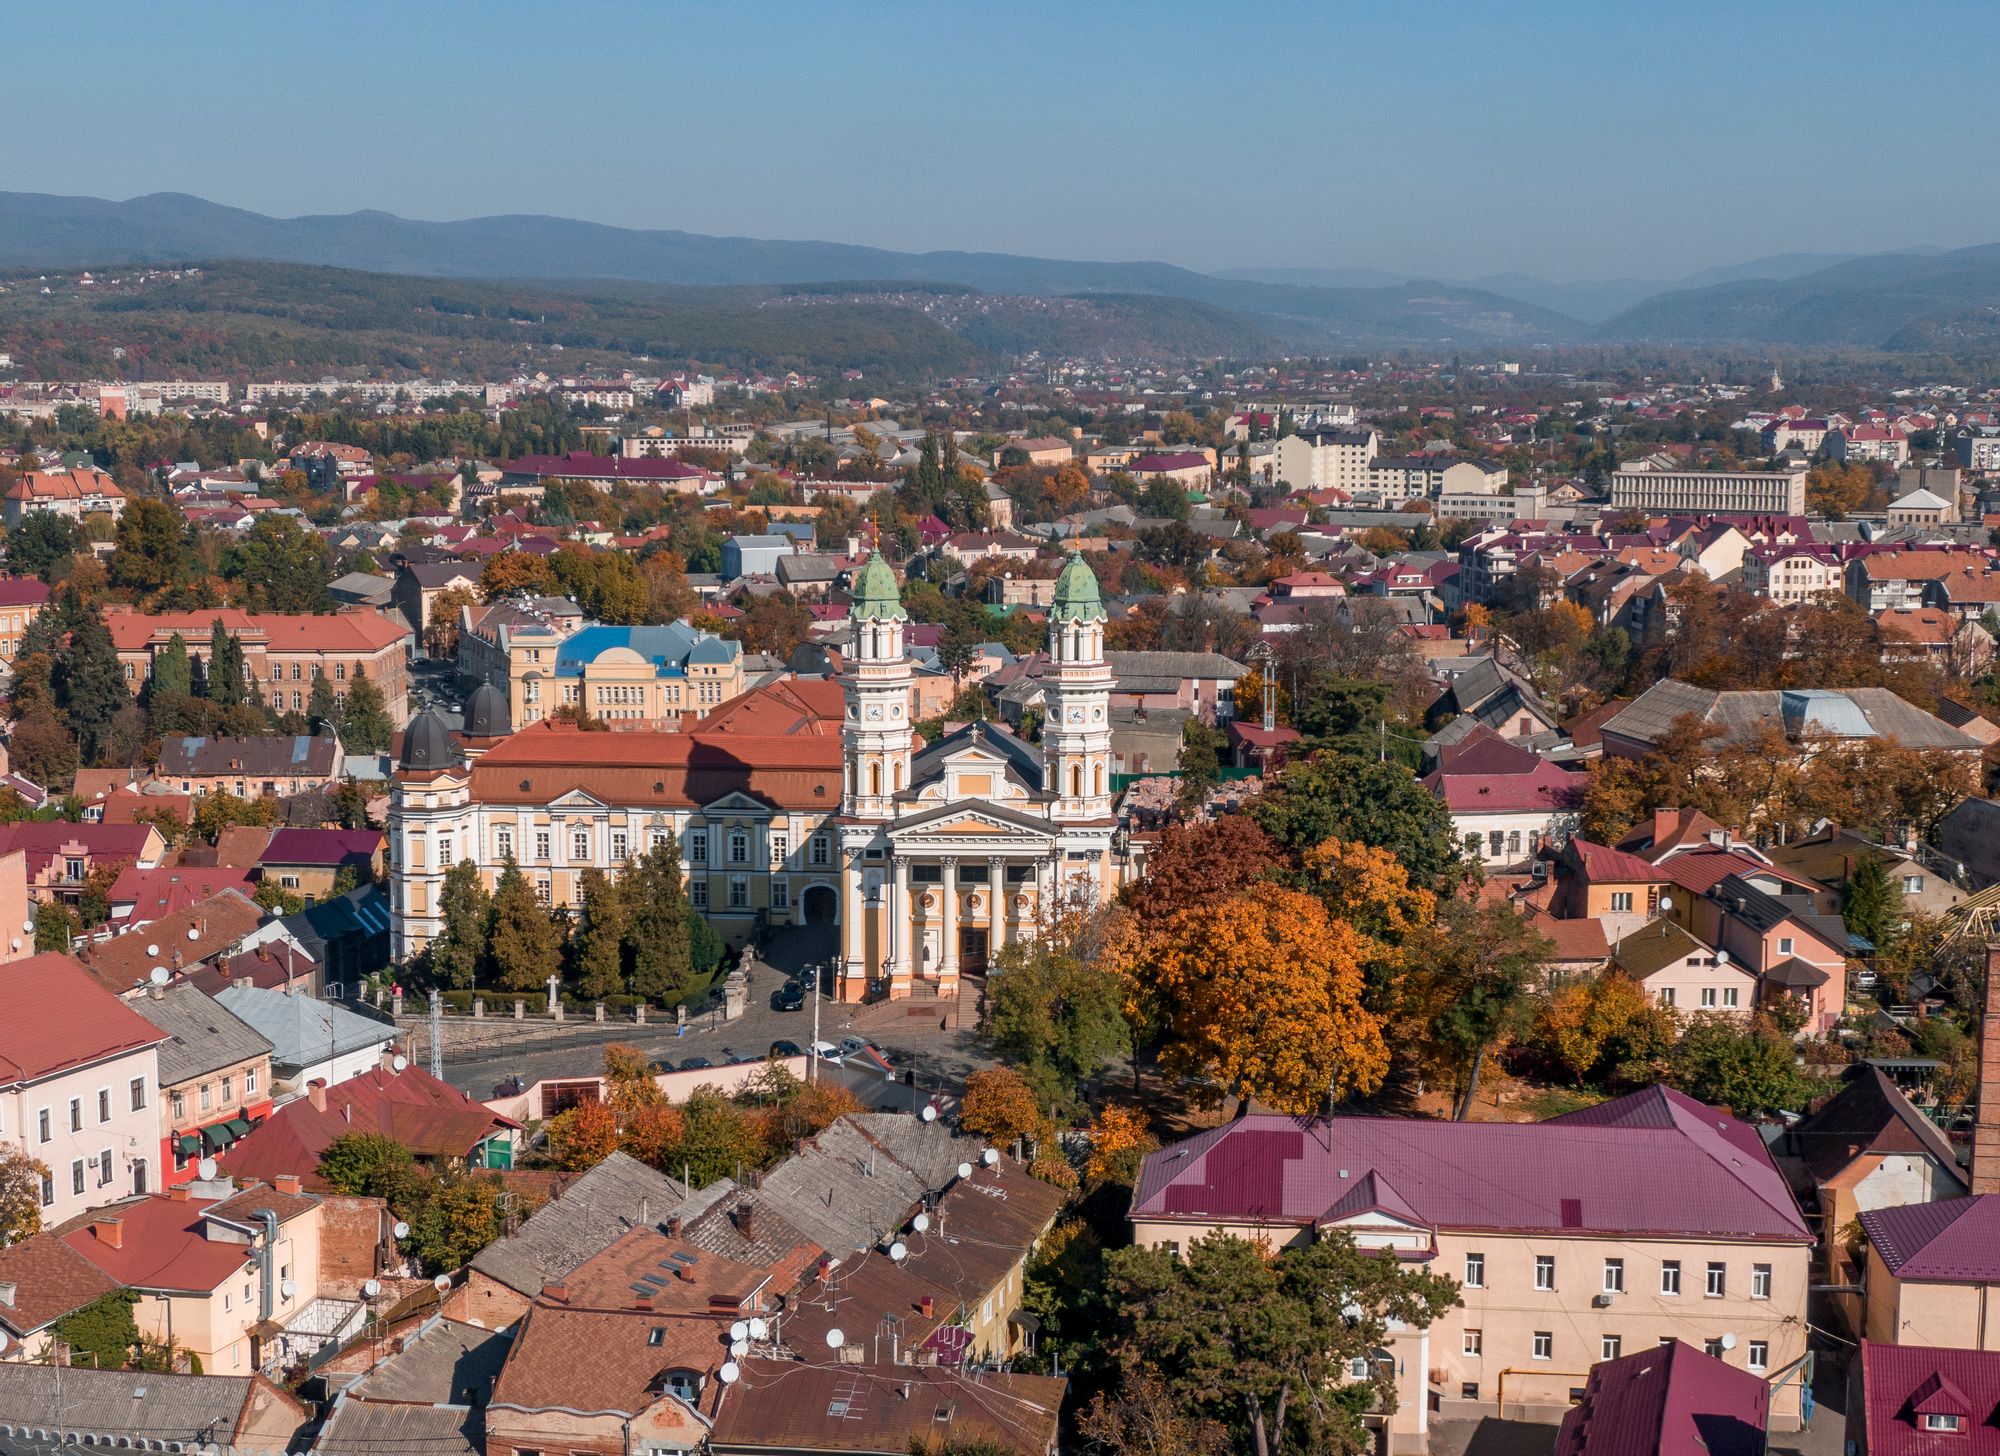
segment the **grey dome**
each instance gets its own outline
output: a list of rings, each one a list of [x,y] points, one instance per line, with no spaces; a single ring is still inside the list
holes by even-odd
[[[455,767],[458,757],[451,731],[443,718],[433,709],[426,709],[415,717],[406,728],[399,768],[410,771],[429,771]]]
[[[804,642],[795,648],[788,660],[787,667],[793,675],[801,677],[828,677],[834,674],[834,661],[828,648],[820,642]]]
[[[509,706],[506,697],[490,683],[481,683],[467,699],[465,710],[466,734],[475,738],[490,738],[508,735],[512,732]]]

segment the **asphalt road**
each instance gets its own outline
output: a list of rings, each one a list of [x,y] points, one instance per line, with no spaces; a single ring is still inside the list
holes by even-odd
[[[682,1035],[670,1020],[639,1027],[630,1022],[570,1021],[549,1036],[526,1043],[484,1047],[455,1055],[447,1040],[443,1079],[471,1096],[486,1098],[501,1081],[517,1075],[528,1085],[542,1079],[592,1075],[601,1070],[603,1046],[615,1042],[636,1046],[656,1061],[678,1063],[699,1055],[719,1064],[725,1061],[724,1049],[761,1060],[780,1038],[804,1047],[813,1039],[812,1002],[800,1011],[780,1012],[772,1005],[786,972],[759,962],[752,967],[749,1003],[743,1016],[725,1024],[718,1013],[693,1017]],[[941,1030],[935,1021],[912,1019],[911,1024],[863,1032],[897,1068],[914,1071],[919,1086],[958,1092],[967,1073],[991,1062],[979,1053],[969,1032]],[[849,1025],[854,1007],[822,999],[819,1009],[819,1039],[836,1042],[854,1033]]]

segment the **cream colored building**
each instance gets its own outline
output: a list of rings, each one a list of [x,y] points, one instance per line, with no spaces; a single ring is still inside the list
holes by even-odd
[[[1131,1222],[1135,1244],[1182,1252],[1215,1229],[1283,1247],[1342,1230],[1361,1247],[1420,1264],[1459,1283],[1460,1303],[1426,1329],[1394,1328],[1390,1350],[1399,1407],[1387,1420],[1391,1452],[1426,1451],[1432,1415],[1557,1421],[1583,1388],[1591,1365],[1676,1337],[1774,1383],[1773,1427],[1795,1430],[1800,1416],[1799,1377],[1805,1353],[1811,1235],[1755,1130],[1677,1094],[1654,1088],[1539,1124],[1460,1123],[1382,1118],[1299,1119],[1252,1114],[1149,1156],[1134,1194]]]
[[[741,645],[681,623],[639,627],[600,625],[533,603],[502,602],[482,609],[466,608],[459,649],[460,678],[493,686],[505,696],[513,729],[540,722],[564,707],[581,708],[591,717],[617,725],[671,725],[685,718],[701,718],[744,690]]]
[[[1784,470],[1731,472],[1626,467],[1612,474],[1610,504],[1615,509],[1685,513],[1771,514],[1796,516],[1805,514],[1806,468],[1802,465]]]
[[[1320,429],[1281,438],[1276,446],[1276,467],[1278,479],[1296,490],[1338,489],[1354,495],[1370,484],[1370,468],[1378,454],[1379,438],[1372,429]]]

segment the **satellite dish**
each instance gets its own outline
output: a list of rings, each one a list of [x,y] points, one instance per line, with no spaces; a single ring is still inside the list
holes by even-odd
[[[18,937],[14,937],[11,942],[11,949],[18,952],[22,946],[22,940]]]
[[[294,1280],[286,1279],[281,1282],[280,1291],[283,1298],[288,1300],[292,1298],[296,1292],[296,1286]]]
[[[374,1279],[368,1279],[361,1288],[365,1298],[372,1299],[380,1295],[381,1289],[380,1282]]]
[[[0,1352],[8,1348],[9,1341],[4,1332],[0,1332]]]
[[[186,938],[191,942],[197,941],[200,937],[200,933],[198,928],[194,926],[190,926]]]
[[[440,1274],[432,1281],[435,1288],[441,1293],[449,1289],[451,1281],[449,1276],[445,1274]]]
[[[989,1147],[981,1153],[981,1161],[985,1166],[990,1167],[997,1165],[1000,1155],[996,1149]]]
[[[32,932],[34,929],[34,920],[31,918],[24,921],[22,926],[23,932]]]
[[[938,1115],[936,1107],[927,1103],[921,1110],[920,1115],[921,1120],[926,1124],[934,1122]]]
[[[962,1162],[958,1166],[957,1171],[957,1175],[960,1179],[969,1178],[973,1170],[971,1163]]]
[[[393,1226],[392,1233],[394,1238],[400,1240],[406,1238],[410,1232],[409,1225],[402,1221],[397,1221]]]
[[[828,1330],[825,1336],[825,1342],[830,1349],[839,1349],[845,1344],[844,1331],[837,1326]]]
[[[407,1069],[409,1063],[406,1057],[399,1055],[392,1059],[392,1071],[399,1073]]]
[[[740,1366],[733,1360],[724,1363],[718,1370],[718,1378],[726,1385],[735,1383],[740,1377]]]
[[[1670,911],[1673,907],[1673,902],[1670,896],[1662,895],[1658,902],[1658,908],[1663,912]]]
[[[1716,954],[1716,963],[1718,967],[1726,967],[1730,962],[1730,954],[1725,950],[1718,950]]]
[[[931,1221],[930,1216],[927,1212],[919,1212],[912,1221],[912,1228],[919,1233],[925,1232],[930,1226]]]
[[[156,966],[151,969],[149,979],[154,986],[165,986],[171,978],[171,973],[166,966]]]
[[[750,1343],[745,1339],[739,1339],[731,1342],[729,1348],[731,1356],[739,1358],[748,1353]]]
[[[746,1338],[749,1332],[749,1326],[747,1322],[739,1320],[733,1323],[728,1330],[731,1341],[740,1341]]]
[[[907,1246],[899,1240],[891,1244],[888,1252],[892,1260],[899,1263],[905,1260],[908,1255]]]
[[[1720,1338],[1719,1343],[1724,1350],[1730,1350],[1736,1347],[1737,1339],[1735,1334],[1726,1332]]]
[[[204,1157],[197,1163],[197,1174],[200,1179],[205,1180],[212,1179],[216,1174],[217,1166],[215,1160],[211,1157]]]
[[[146,948],[146,953],[148,957],[157,957],[159,954],[159,947],[155,944],[149,944]]]
[[[762,1317],[754,1317],[748,1322],[750,1338],[762,1340],[767,1336],[769,1327],[767,1322]]]

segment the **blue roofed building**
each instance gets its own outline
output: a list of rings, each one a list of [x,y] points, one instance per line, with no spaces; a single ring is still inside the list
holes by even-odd
[[[682,623],[649,626],[589,625],[570,635],[558,648],[553,667],[553,684],[538,695],[549,713],[564,705],[577,705],[591,717],[613,723],[660,725],[688,717],[699,718],[744,689],[742,645]]]

